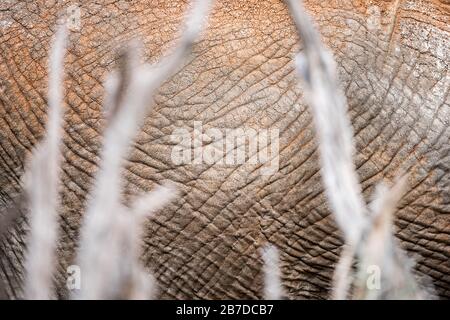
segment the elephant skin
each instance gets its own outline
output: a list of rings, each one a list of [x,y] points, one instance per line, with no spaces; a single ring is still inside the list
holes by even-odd
[[[342,246],[342,238],[330,213],[321,178],[312,117],[306,105],[294,71],[293,55],[301,49],[285,4],[278,0],[217,0],[207,28],[177,73],[161,87],[155,99],[156,103],[137,138],[124,171],[128,197],[149,190],[164,180],[173,180],[182,195],[148,222],[143,259],[158,281],[161,299],[261,298],[263,286],[259,248],[269,241],[279,247],[284,287],[289,298],[328,298],[332,274]],[[401,172],[408,172],[410,189],[402,199],[395,221],[395,233],[402,246],[415,260],[417,273],[430,279],[440,298],[450,298],[450,110],[449,106],[450,6],[446,0],[365,0],[306,1],[305,6],[315,19],[325,42],[335,55],[343,88],[347,97],[356,141],[356,166],[367,202],[378,182],[392,179]],[[178,37],[183,15],[189,4],[185,1],[80,1],[78,6],[72,1],[27,1],[9,0],[0,2],[0,205],[7,206],[21,190],[21,178],[29,152],[43,134],[46,117],[49,43],[59,20],[67,18],[72,21],[66,68],[66,107],[62,179],[61,229],[58,250],[59,265],[56,279],[59,297],[67,297],[66,268],[73,264],[85,202],[99,164],[99,153],[105,121],[101,109],[106,75],[114,68],[118,49],[134,37],[142,38],[147,61],[156,61],[172,48]],[[261,164],[247,163],[237,165],[173,162],[174,131],[181,128],[193,132],[195,122],[201,123],[203,132],[209,128],[232,129],[279,130],[279,157],[277,170],[269,175],[260,174]],[[28,227],[24,220],[8,233],[0,247],[0,279],[5,282],[8,298],[22,297],[24,240]]]

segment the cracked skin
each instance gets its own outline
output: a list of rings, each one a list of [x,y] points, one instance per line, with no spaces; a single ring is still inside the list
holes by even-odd
[[[299,49],[299,42],[285,5],[279,0],[225,0],[216,2],[208,27],[179,71],[161,87],[156,97],[156,104],[137,138],[124,172],[128,196],[151,189],[162,180],[173,180],[182,193],[181,197],[148,222],[143,258],[158,280],[162,299],[261,298],[262,294],[261,260],[257,249],[267,241],[279,246],[284,287],[291,298],[328,298],[333,270],[341,249],[342,240],[328,207],[320,177],[312,120],[295,77],[293,56]],[[401,202],[395,221],[395,234],[402,246],[416,261],[418,274],[429,278],[441,298],[450,298],[450,145],[449,2],[444,0],[354,1],[313,1],[304,4],[315,18],[324,40],[335,54],[343,87],[349,103],[351,121],[356,135],[356,165],[367,201],[377,182],[391,179],[402,170],[410,173],[410,189]],[[97,167],[104,123],[101,108],[105,75],[115,67],[117,49],[135,35],[143,38],[146,60],[155,61],[174,46],[187,1],[93,1],[80,1],[81,29],[71,31],[66,66],[66,112],[63,155],[61,227],[58,254],[59,262],[56,280],[59,297],[66,297],[65,270],[73,261],[85,199]],[[57,16],[73,3],[69,1],[10,1],[0,2],[0,189],[0,205],[7,205],[18,194],[25,161],[32,148],[42,136],[46,115],[47,61],[50,40],[54,32]],[[258,129],[278,128],[280,133],[279,171],[270,176],[260,176],[255,165],[241,164],[236,166],[174,165],[171,159],[170,135],[176,127],[193,127],[194,121],[201,121],[205,127],[222,128],[248,127]],[[0,279],[5,282],[8,296],[15,299],[22,296],[24,236],[28,227],[23,221],[0,243]]]

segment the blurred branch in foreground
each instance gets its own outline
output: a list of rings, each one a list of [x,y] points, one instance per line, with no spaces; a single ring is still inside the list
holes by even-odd
[[[260,250],[264,264],[263,266],[264,280],[264,299],[269,300],[278,300],[282,299],[284,294],[281,279],[281,273],[279,263],[279,251],[275,246],[271,245],[267,245]]]
[[[108,79],[105,107],[109,122],[104,137],[104,146],[102,151],[100,168],[96,178],[91,200],[88,204],[82,227],[78,262],[83,273],[83,284],[78,299],[115,299],[119,298],[146,299],[154,297],[154,283],[140,264],[140,236],[143,230],[143,218],[165,205],[175,196],[174,188],[170,186],[161,187],[147,195],[138,198],[136,202],[131,204],[131,210],[122,204],[122,189],[121,172],[123,161],[140,126],[153,103],[153,95],[163,81],[170,77],[189,52],[202,27],[202,23],[208,12],[211,1],[197,1],[187,21],[186,31],[182,36],[179,45],[174,52],[155,65],[139,64],[140,54],[139,46],[133,43],[120,56],[120,69]]]
[[[82,277],[80,293],[73,294],[73,298],[90,299],[146,299],[154,297],[155,287],[152,275],[146,271],[140,261],[141,251],[141,238],[145,219],[171,201],[177,195],[173,184],[166,183],[147,194],[139,196],[127,207],[123,203],[121,174],[125,158],[130,148],[134,137],[153,103],[153,95],[160,85],[176,71],[190,51],[202,28],[212,2],[211,0],[197,0],[194,5],[191,13],[187,18],[186,29],[181,38],[180,43],[173,53],[155,65],[139,64],[140,54],[139,46],[134,41],[120,56],[120,69],[111,75],[106,84],[105,109],[108,123],[104,136],[104,142],[99,170],[97,174],[80,231],[80,244],[77,261],[80,267]],[[30,204],[30,231],[25,265],[25,297],[31,299],[49,299],[54,297],[53,284],[53,275],[56,265],[56,249],[58,234],[58,222],[60,154],[60,147],[62,132],[63,76],[65,48],[67,31],[64,27],[59,29],[51,51],[49,82],[49,108],[45,139],[35,148],[25,179],[25,185]]]
[[[48,99],[49,107],[45,138],[34,150],[24,181],[25,188],[29,201],[30,212],[29,223],[31,228],[28,243],[25,265],[25,299],[47,299],[52,298],[52,289],[53,275],[56,265],[55,253],[58,235],[58,210],[59,196],[60,146],[62,135],[62,121],[63,79],[64,61],[67,33],[65,26],[58,29],[53,45],[49,61],[49,82]]]
[[[333,299],[344,299],[348,297],[351,285],[355,286],[353,298],[364,299],[420,299],[430,297],[418,285],[411,268],[411,263],[402,252],[393,236],[393,215],[406,187],[406,177],[401,177],[391,189],[380,187],[375,195],[375,199],[370,210],[365,204],[353,161],[354,145],[352,128],[347,113],[347,101],[341,89],[333,56],[321,42],[320,36],[299,0],[286,0],[300,38],[304,44],[303,52],[297,56],[296,67],[303,84],[306,99],[313,113],[322,168],[321,174],[334,217],[344,236],[345,246],[334,274]],[[352,262],[356,257],[359,261],[355,280],[352,275]]]
[[[23,217],[26,211],[26,206],[27,202],[26,198],[25,193],[21,192],[19,195],[12,199],[11,204],[7,205],[8,206],[0,208],[0,241],[3,240],[9,230],[18,222],[19,218]],[[8,297],[5,284],[0,278],[0,300],[9,298]]]

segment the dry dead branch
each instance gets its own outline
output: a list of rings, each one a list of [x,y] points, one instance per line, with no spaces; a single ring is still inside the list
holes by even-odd
[[[6,207],[0,209],[0,242],[10,229],[16,224],[20,217],[24,216],[26,202],[27,202],[25,194],[22,191],[19,195],[12,199],[12,203]],[[3,281],[0,279],[0,300],[7,299],[6,287]]]
[[[52,297],[52,290],[53,274],[55,267],[55,253],[58,231],[58,215],[57,210],[59,197],[58,193],[60,160],[60,143],[62,135],[61,130],[62,125],[63,75],[66,38],[66,30],[65,26],[59,29],[53,44],[49,61],[49,85],[48,100],[49,106],[46,136],[33,152],[31,161],[25,179],[25,189],[28,196],[30,208],[30,215],[29,222],[31,230],[29,235],[27,252],[25,262],[25,297],[29,299],[48,299]]]
[[[143,65],[139,64],[140,52],[138,45],[131,45],[127,51],[121,55],[121,69],[109,79],[105,108],[108,112],[109,124],[106,129],[100,167],[81,231],[80,247],[78,260],[82,273],[82,286],[78,298],[87,299],[140,298],[151,298],[153,285],[151,278],[143,270],[139,261],[140,253],[140,238],[143,218],[148,214],[162,207],[174,197],[173,187],[162,187],[136,200],[129,209],[122,205],[122,190],[121,171],[126,154],[140,125],[153,103],[153,96],[157,88],[176,70],[188,53],[201,29],[211,3],[207,1],[197,1],[187,21],[187,28],[174,52],[156,65]]]
[[[261,249],[261,252],[264,264],[263,266],[264,280],[264,298],[267,300],[281,300],[284,294],[281,279],[281,274],[279,264],[279,254],[278,250],[275,246],[271,245],[267,245]]]
[[[359,238],[366,221],[367,214],[360,187],[352,159],[354,151],[353,131],[347,116],[347,105],[345,97],[340,89],[335,63],[331,53],[323,46],[318,33],[314,28],[311,20],[301,7],[298,1],[291,0],[287,1],[289,6],[300,37],[304,43],[303,53],[297,56],[297,69],[302,79],[307,99],[313,113],[319,141],[319,148],[321,156],[322,177],[326,186],[326,192],[333,210],[337,222],[345,237],[347,242],[354,244]]]
[[[134,137],[153,103],[153,95],[162,82],[171,76],[189,52],[202,27],[212,0],[200,0],[195,3],[191,14],[187,20],[187,27],[181,38],[180,43],[173,53],[155,65],[143,65],[139,63],[140,53],[138,45],[133,44],[121,55],[119,71],[111,76],[106,85],[105,109],[107,113],[108,125],[105,132],[100,166],[81,229],[80,247],[77,258],[80,267],[82,280],[80,292],[72,297],[86,299],[109,299],[114,298],[147,299],[154,296],[155,284],[152,275],[144,269],[139,260],[141,255],[140,244],[145,219],[171,201],[176,194],[174,186],[168,183],[147,194],[137,197],[128,207],[123,204],[121,174],[126,156],[131,146]],[[25,297],[32,299],[48,299],[53,297],[52,279],[55,263],[55,250],[57,242],[58,220],[57,210],[59,200],[58,191],[60,164],[60,148],[62,117],[61,107],[63,98],[62,88],[63,78],[63,60],[65,51],[66,29],[62,27],[58,32],[52,51],[50,59],[49,92],[49,112],[45,139],[35,148],[25,179],[25,186],[30,204],[30,223],[31,229],[25,265]]]
[[[318,146],[321,158],[322,176],[329,201],[338,226],[344,234],[345,246],[335,271],[333,290],[333,297],[337,299],[347,299],[350,284],[355,284],[355,298],[378,299],[425,298],[424,293],[418,286],[405,255],[401,251],[393,238],[392,216],[405,188],[407,178],[401,178],[391,190],[385,188],[379,189],[372,205],[372,211],[368,209],[363,199],[353,160],[354,145],[352,128],[347,113],[347,103],[344,95],[340,88],[337,70],[332,54],[321,42],[320,36],[299,0],[286,0],[299,35],[304,45],[303,52],[297,56],[296,67],[302,81],[306,99],[311,107],[318,137]],[[359,261],[357,276],[353,282],[351,266],[355,256]],[[380,276],[378,283],[369,284],[376,276]]]

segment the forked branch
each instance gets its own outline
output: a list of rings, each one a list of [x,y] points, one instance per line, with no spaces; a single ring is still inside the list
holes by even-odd
[[[379,189],[372,206],[372,211],[368,209],[363,199],[353,160],[354,147],[353,132],[347,113],[347,101],[340,87],[336,66],[332,55],[322,43],[319,35],[305,11],[300,0],[286,0],[299,35],[303,42],[303,52],[296,57],[296,68],[302,81],[306,99],[311,107],[317,134],[322,169],[321,174],[334,216],[338,226],[344,234],[345,246],[340,260],[337,265],[334,276],[333,297],[339,299],[346,299],[351,283],[355,284],[355,298],[381,299],[424,298],[424,294],[417,284],[410,268],[406,257],[402,253],[393,236],[392,216],[405,188],[407,178],[401,178],[392,189]],[[359,261],[357,277],[353,283],[352,270],[352,262],[356,256]],[[379,279],[373,285],[369,284],[372,276]],[[379,274],[372,274],[373,270]]]
[[[142,230],[142,218],[162,207],[174,197],[175,193],[172,186],[162,187],[136,200],[129,209],[122,204],[122,187],[121,174],[123,162],[135,135],[153,103],[153,96],[156,90],[176,69],[188,53],[198,35],[211,3],[211,0],[199,0],[195,5],[187,21],[187,28],[174,52],[156,65],[143,65],[139,63],[140,54],[139,45],[133,44],[122,54],[119,72],[112,75],[107,84],[107,96],[105,100],[109,123],[106,129],[100,167],[81,231],[80,249],[78,259],[83,275],[83,283],[79,297],[83,299],[118,298],[151,298],[152,280],[143,270],[139,261],[140,253],[139,241]]]
[[[61,130],[62,125],[63,75],[66,38],[67,31],[64,25],[58,31],[52,47],[50,58],[49,88],[48,97],[49,106],[46,136],[33,152],[31,162],[25,177],[25,188],[28,195],[30,210],[29,224],[31,229],[28,241],[28,245],[25,263],[25,297],[29,299],[48,299],[52,297],[53,272],[55,268],[55,253],[58,231],[58,191],[59,181]]]

